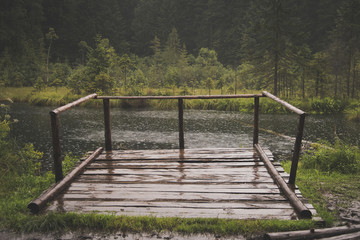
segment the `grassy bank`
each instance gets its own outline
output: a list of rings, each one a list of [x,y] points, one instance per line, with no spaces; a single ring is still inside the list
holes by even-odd
[[[337,222],[345,220],[350,220],[352,217],[360,214],[359,208],[356,213],[349,211],[352,205],[360,204],[360,151],[358,146],[353,146],[337,141],[333,146],[323,141],[319,144],[313,144],[312,149],[308,151],[302,156],[297,173],[297,178],[296,183],[305,197],[310,200],[320,215],[325,221],[326,225],[330,226]],[[289,173],[291,166],[291,161],[282,163],[285,170]]]
[[[17,102],[26,102],[33,105],[44,106],[60,106],[75,100],[83,96],[73,94],[68,88],[48,88],[39,92],[30,87],[24,87],[22,88],[4,88],[0,90],[0,99],[10,98]],[[315,98],[311,99],[284,99],[293,105],[309,113],[328,114],[347,112],[350,119],[360,121],[359,113],[360,101],[354,100],[336,100],[329,98]],[[184,101],[185,107],[188,109],[214,110],[229,111],[252,112],[254,107],[254,99],[215,99],[213,100],[188,100]],[[142,108],[147,107],[164,110],[177,109],[177,101],[173,100],[113,100],[110,102],[112,107],[131,108]],[[260,101],[260,113],[287,113],[288,111],[281,105],[268,98],[262,98]],[[166,89],[147,89],[142,92],[142,95],[178,95],[182,94],[181,89],[176,89],[172,90]],[[84,106],[93,107],[102,106],[102,102],[97,100],[92,100],[85,103]],[[205,94],[209,93],[204,89],[195,89],[188,94]],[[240,93],[259,93],[262,91],[252,91],[248,90]],[[218,90],[213,90],[212,94],[217,95],[222,93]],[[126,95],[125,93],[119,92],[113,95]]]

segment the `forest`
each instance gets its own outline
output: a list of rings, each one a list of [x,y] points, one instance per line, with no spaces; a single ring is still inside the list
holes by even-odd
[[[32,86],[37,92],[47,87],[68,87],[76,93],[125,94],[129,95],[172,94],[177,88],[179,94],[198,94],[202,93],[211,94],[215,89],[222,94],[235,94],[247,90],[267,90],[278,96],[289,98],[333,97],[340,99],[359,98],[360,42],[360,0],[302,0],[196,0],[76,0],[1,0],[0,5],[0,87],[21,87]],[[157,91],[148,89],[162,89]]]

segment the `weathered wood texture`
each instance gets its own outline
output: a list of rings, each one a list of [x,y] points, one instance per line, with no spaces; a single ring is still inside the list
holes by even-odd
[[[190,95],[180,96],[182,95],[176,96],[98,96],[95,98],[100,99],[121,99],[125,100],[138,99],[218,99],[239,98],[249,98],[260,97],[264,97],[264,95],[262,94],[239,94],[235,95]]]
[[[253,148],[247,149],[217,149],[151,150],[129,150],[108,152],[102,154],[90,164],[82,174],[76,178],[66,191],[50,204],[47,210],[89,212],[113,213],[117,215],[128,215],[133,216],[142,215],[164,217],[183,217],[187,218],[196,217],[246,219],[298,219],[296,212],[271,178],[259,156]],[[286,178],[288,177],[279,164],[275,163],[274,165],[278,172]],[[305,201],[297,188],[295,192],[299,199]],[[264,150],[269,159],[274,159],[270,151]],[[306,206],[316,215],[314,208],[309,204],[305,202]]]
[[[97,94],[95,93],[81,98],[77,100],[60,107],[52,111],[56,114],[58,114],[67,110],[71,108],[87,101],[91,99],[93,99],[97,97]]]
[[[112,144],[111,129],[111,125],[110,106],[110,100],[108,99],[103,99],[104,117],[105,135],[105,150],[107,151],[111,151],[112,149]]]
[[[75,168],[64,178],[43,194],[28,205],[28,207],[33,213],[37,213],[38,212],[51,200],[56,197],[84,170],[88,164],[89,164],[102,152],[103,148],[100,147],[89,156],[81,163]]]
[[[279,103],[288,109],[299,115],[303,115],[306,114],[305,112],[297,108],[283,100],[282,100],[274,95],[266,91],[262,91],[263,95]]]
[[[265,239],[274,240],[284,240],[307,239],[360,239],[360,225],[353,225],[351,226],[343,226],[330,228],[320,229],[315,229],[298,231],[282,232],[267,233],[264,237]]]
[[[255,147],[257,151],[260,155],[264,163],[270,174],[274,180],[286,197],[294,207],[298,214],[301,218],[309,218],[313,217],[311,212],[302,202],[296,195],[289,187],[279,173],[279,172],[270,161],[270,160],[262,149],[259,144],[255,144]]]

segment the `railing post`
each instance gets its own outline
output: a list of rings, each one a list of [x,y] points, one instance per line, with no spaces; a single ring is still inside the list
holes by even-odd
[[[111,151],[112,149],[111,131],[111,127],[110,112],[110,103],[109,99],[103,99],[104,115],[105,133],[105,150],[107,151]]]
[[[305,122],[305,118],[306,114],[304,113],[300,115],[299,114],[299,119],[297,133],[296,139],[294,147],[294,151],[292,159],[292,163],[291,168],[289,180],[288,184],[293,185],[295,185],[296,174],[297,170],[300,153],[304,127]]]
[[[58,115],[55,111],[50,111],[52,134],[53,151],[54,165],[55,181],[58,182],[62,180],[63,178],[62,164],[61,153],[60,141],[59,124],[59,120]]]
[[[253,139],[253,145],[258,144],[259,127],[259,97],[254,97],[254,122]]]
[[[178,106],[179,122],[179,147],[180,149],[184,149],[184,132],[183,115],[183,100],[184,99],[180,98],[178,100]]]

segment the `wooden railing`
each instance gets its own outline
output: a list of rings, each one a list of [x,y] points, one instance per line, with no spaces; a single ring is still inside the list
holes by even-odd
[[[62,163],[59,127],[60,129],[59,118],[59,114],[71,108],[91,99],[103,99],[105,134],[105,151],[112,151],[111,125],[110,106],[110,99],[132,100],[171,99],[178,99],[179,141],[179,149],[185,149],[183,113],[184,105],[184,100],[199,99],[218,99],[241,98],[254,98],[253,146],[259,151],[258,146],[259,148],[259,101],[260,97],[267,97],[275,101],[284,106],[288,109],[299,115],[299,119],[297,132],[292,159],[292,165],[288,184],[295,185],[296,174],[300,152],[306,113],[288,103],[265,91],[261,94],[250,94],[228,95],[203,95],[197,96],[193,95],[185,96],[97,96],[97,94],[92,94],[77,100],[73,102],[58,108],[50,112],[51,118],[53,150],[55,178],[57,182],[63,179]]]

